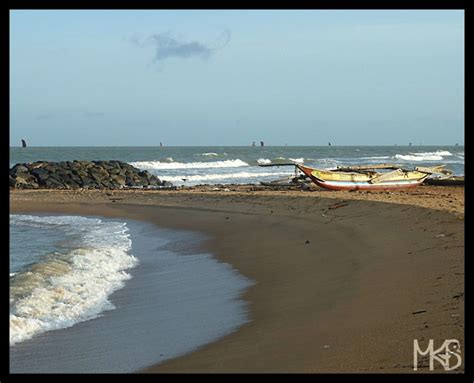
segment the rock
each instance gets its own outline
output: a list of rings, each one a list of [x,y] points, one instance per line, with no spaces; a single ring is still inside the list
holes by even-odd
[[[65,183],[58,180],[54,178],[51,177],[47,179],[42,185],[43,187],[43,185],[48,188],[61,189],[62,189],[66,188]]]
[[[47,165],[42,168],[44,169],[51,173],[55,173],[56,171],[60,169],[60,168],[55,165]]]
[[[83,178],[82,181],[82,187],[86,189],[95,188],[96,184],[94,180],[90,178]]]
[[[25,173],[29,172],[28,168],[25,166],[16,164],[12,169],[15,173]]]
[[[71,161],[52,162],[40,161],[33,163],[16,164],[9,171],[9,185],[13,188],[36,188],[40,187],[44,188],[65,189],[112,189],[130,188],[139,189],[143,188],[148,189],[153,189],[170,188],[174,186],[168,182],[162,182],[159,178],[145,170],[138,169],[129,164],[115,160],[109,161],[91,161],[75,160]]]
[[[126,182],[125,178],[123,176],[119,175],[112,175],[111,178],[112,181],[116,184],[122,187],[125,186]]]
[[[37,180],[38,184],[43,184],[49,177],[49,171],[41,167],[37,167],[39,168],[34,168],[31,172],[31,173]]]

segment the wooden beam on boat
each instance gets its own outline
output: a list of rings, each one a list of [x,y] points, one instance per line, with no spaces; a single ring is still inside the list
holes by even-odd
[[[400,165],[392,164],[375,164],[373,165],[368,165],[348,166],[339,166],[338,165],[337,170],[346,171],[369,170],[378,169],[400,169],[401,167]]]
[[[429,174],[438,173],[449,175],[453,173],[450,170],[446,169],[444,169],[445,165],[438,165],[440,166],[430,167],[421,167],[423,166],[417,167],[415,169],[416,171]]]
[[[372,183],[377,183],[382,182],[389,179],[394,178],[392,177],[403,175],[404,173],[401,169],[397,169],[390,172],[382,173],[376,177],[375,177],[369,181]]]

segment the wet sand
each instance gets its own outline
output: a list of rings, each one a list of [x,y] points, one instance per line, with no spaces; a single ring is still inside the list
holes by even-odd
[[[440,345],[445,339],[458,339],[464,349],[464,188],[423,186],[411,190],[392,192],[343,192],[280,190],[249,186],[207,187],[166,191],[10,191],[11,212],[54,212],[97,215],[143,220],[165,227],[199,231],[210,237],[201,245],[218,259],[229,263],[245,276],[257,282],[241,296],[248,302],[251,321],[235,332],[194,352],[148,368],[143,372],[413,372],[413,340],[418,339],[423,346],[430,338]],[[419,367],[418,372],[428,372],[428,367]],[[435,372],[445,371],[437,364]]]

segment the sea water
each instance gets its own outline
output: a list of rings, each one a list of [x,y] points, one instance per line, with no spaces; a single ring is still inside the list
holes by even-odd
[[[133,372],[159,362],[187,353],[234,331],[249,320],[245,303],[239,296],[252,282],[240,275],[229,265],[218,261],[210,254],[195,250],[204,237],[198,233],[164,229],[142,222],[90,217],[55,215],[25,215],[11,214],[10,219],[10,372]]]
[[[118,160],[127,162],[138,168],[149,171],[162,179],[178,185],[217,184],[256,184],[260,182],[294,177],[295,171],[293,167],[262,167],[258,165],[285,163],[301,163],[311,167],[330,169],[338,166],[395,163],[409,169],[418,166],[432,166],[441,164],[452,170],[457,175],[464,175],[464,146],[328,146],[324,147],[308,146],[220,147],[153,147],[33,147],[23,148],[11,147],[10,152],[10,166],[20,162],[82,160]]]

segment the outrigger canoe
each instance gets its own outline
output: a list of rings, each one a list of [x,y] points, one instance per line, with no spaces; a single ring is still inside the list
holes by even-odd
[[[387,165],[359,166],[340,168],[333,170],[323,170],[311,168],[297,163],[295,166],[320,187],[333,190],[385,190],[415,187],[419,185],[431,174],[437,172],[446,172],[445,170],[441,170],[442,166],[431,168],[418,167],[413,170],[409,170],[403,169],[394,165]],[[383,172],[378,172],[374,169],[391,169],[391,171]]]

